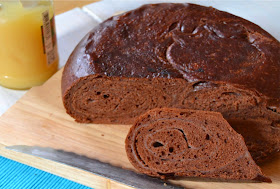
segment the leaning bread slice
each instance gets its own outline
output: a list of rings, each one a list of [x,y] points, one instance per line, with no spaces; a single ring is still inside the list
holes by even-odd
[[[249,153],[242,136],[234,131],[220,113],[205,111],[168,108],[163,108],[149,111],[138,118],[130,130],[126,139],[126,150],[128,158],[134,167],[142,173],[152,176],[161,178],[181,176],[186,177],[200,177],[224,179],[237,180],[251,180],[267,182],[271,182],[270,178],[264,176],[260,168],[256,164]]]

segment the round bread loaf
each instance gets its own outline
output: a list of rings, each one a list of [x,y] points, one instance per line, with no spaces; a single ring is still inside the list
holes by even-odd
[[[135,168],[142,173],[161,178],[181,176],[188,177],[201,177],[240,180],[254,180],[268,182],[272,181],[263,175],[260,169],[253,160],[246,146],[242,136],[234,131],[220,113],[182,109],[163,108],[151,110],[139,117],[131,128],[126,139],[126,149],[127,155],[130,161]]]
[[[240,84],[255,89],[271,98],[280,99],[280,43],[260,27],[244,19],[211,7],[207,7],[191,4],[153,4],[146,5],[118,16],[113,17],[105,21],[91,31],[78,45],[70,57],[64,69],[62,80],[62,95],[66,96],[70,89],[78,83],[80,78],[92,75],[97,75],[113,77],[138,78],[183,78],[190,82],[201,80],[210,80],[225,81]]]
[[[258,162],[279,151],[280,147],[280,118],[278,101],[280,96],[280,45],[278,41],[258,26],[237,16],[208,7],[191,4],[155,4],[145,6],[106,20],[86,35],[72,53],[64,69],[62,79],[62,90],[63,102],[67,112],[79,122],[90,123],[104,123],[127,124],[133,123],[136,117],[153,108],[167,107],[186,108],[221,112],[226,119],[236,131],[243,135],[253,158]],[[236,83],[240,85],[217,82],[215,80],[232,83]],[[269,97],[268,98],[253,90],[255,89]],[[216,82],[204,82],[211,80]]]

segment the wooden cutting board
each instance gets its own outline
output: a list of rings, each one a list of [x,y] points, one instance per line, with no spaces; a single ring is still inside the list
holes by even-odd
[[[29,165],[75,181],[95,188],[130,188],[123,185],[81,170],[40,158],[14,152],[4,149],[5,146],[16,145],[33,145],[56,148],[88,156],[113,165],[128,169],[134,169],[127,159],[124,146],[125,138],[131,125],[82,124],[77,123],[66,113],[62,103],[60,88],[62,69],[42,86],[33,88],[24,95],[19,101],[0,117],[0,143],[4,144],[0,146],[0,155],[4,156]],[[262,166],[263,172],[272,179],[273,183],[238,183],[210,181],[212,180],[191,179],[172,181],[171,182],[179,184],[188,188],[255,188],[261,189],[266,188],[280,188],[280,154],[276,158]]]

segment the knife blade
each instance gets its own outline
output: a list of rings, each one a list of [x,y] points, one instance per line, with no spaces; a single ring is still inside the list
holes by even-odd
[[[174,185],[162,180],[145,175],[136,173],[132,171],[120,168],[107,163],[102,162],[98,160],[89,158],[75,153],[56,149],[36,146],[14,145],[16,146],[9,146],[5,148],[7,149],[31,155],[50,160],[54,161],[74,167],[87,171],[92,173],[106,178],[112,180],[122,183],[135,188],[151,188],[155,189],[159,188],[170,189],[182,189],[183,187],[178,186]]]

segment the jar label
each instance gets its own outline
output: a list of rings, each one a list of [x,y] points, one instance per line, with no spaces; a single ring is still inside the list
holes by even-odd
[[[41,26],[42,35],[43,45],[44,54],[46,54],[47,62],[48,65],[52,64],[56,59],[56,49],[53,47],[55,47],[56,39],[54,24],[54,17],[51,18],[53,19],[49,19],[49,12],[48,10],[42,13],[43,22],[43,26]]]

